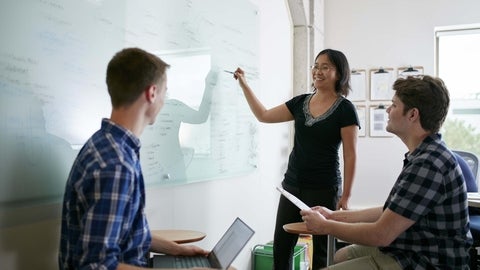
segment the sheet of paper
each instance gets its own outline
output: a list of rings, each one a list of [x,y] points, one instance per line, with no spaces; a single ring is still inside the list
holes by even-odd
[[[285,190],[281,187],[277,186],[276,189],[284,196],[288,199],[300,209],[302,210],[306,210],[311,208],[302,201],[292,194]]]

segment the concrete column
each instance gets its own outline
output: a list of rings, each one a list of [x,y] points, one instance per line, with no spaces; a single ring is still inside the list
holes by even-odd
[[[310,54],[310,41],[311,33],[310,28],[304,25],[300,25],[298,26],[294,26],[294,47],[293,45],[294,50],[293,55],[294,55],[293,64],[293,94],[296,95],[303,93],[309,89],[310,89],[309,82],[311,81],[310,76],[310,72],[309,68],[311,55]]]
[[[293,96],[301,94],[311,90],[311,78],[310,67],[312,64],[317,53],[324,47],[323,26],[324,0],[288,0],[288,3],[293,25],[293,37],[294,41],[293,52]]]

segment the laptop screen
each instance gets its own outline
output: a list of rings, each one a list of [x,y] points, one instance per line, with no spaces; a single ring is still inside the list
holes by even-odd
[[[237,217],[233,223],[215,246],[211,253],[218,261],[222,269],[226,269],[230,265],[240,252],[254,234],[254,230],[241,220]]]

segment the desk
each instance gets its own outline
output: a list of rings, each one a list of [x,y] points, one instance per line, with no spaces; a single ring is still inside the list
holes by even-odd
[[[311,231],[307,230],[306,225],[304,222],[298,222],[296,223],[291,223],[283,225],[283,228],[286,232],[294,234],[313,234]],[[327,248],[327,266],[331,265],[333,264],[334,248],[334,237],[330,235],[328,235]]]
[[[152,230],[150,234],[155,235],[171,241],[173,241],[179,244],[189,243],[199,241],[205,238],[206,234],[202,232],[190,230],[182,230],[169,229],[165,230]]]
[[[467,194],[468,202],[468,206],[479,208],[480,208],[480,193],[478,192],[468,192]]]

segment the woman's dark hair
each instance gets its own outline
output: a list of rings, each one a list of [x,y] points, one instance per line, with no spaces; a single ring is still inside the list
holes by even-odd
[[[345,55],[341,52],[337,50],[329,49],[323,49],[315,58],[315,62],[319,56],[325,54],[333,65],[334,65],[339,78],[336,82],[335,87],[335,91],[343,96],[347,96],[351,89],[350,82],[350,75],[351,73],[348,61]]]

